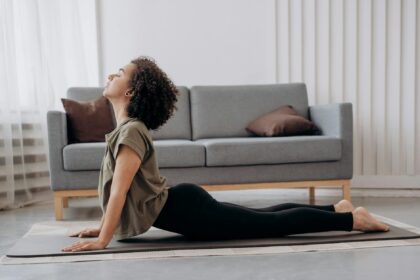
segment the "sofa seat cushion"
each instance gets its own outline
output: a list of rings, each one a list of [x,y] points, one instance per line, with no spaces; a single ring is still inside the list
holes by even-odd
[[[155,140],[153,141],[156,152],[157,152],[158,164],[160,168],[181,167],[205,167],[205,147],[200,143],[196,143],[195,141],[187,140],[168,140]]]
[[[206,166],[226,166],[249,165],[271,164],[294,163],[311,162],[336,161],[341,159],[341,155],[342,147],[340,138],[322,135],[313,135],[309,136],[266,137],[216,138],[195,140],[195,142],[205,145],[206,151]]]
[[[106,142],[91,142],[89,143],[75,143],[67,145],[63,148],[63,153],[64,169],[69,171],[92,170],[99,170],[106,150]]]
[[[159,167],[201,167],[205,166],[205,148],[202,144],[187,140],[153,140],[154,145]],[[70,171],[93,170],[99,170],[106,150],[106,142],[97,142],[93,143],[76,143],[65,146],[63,150],[64,169]]]

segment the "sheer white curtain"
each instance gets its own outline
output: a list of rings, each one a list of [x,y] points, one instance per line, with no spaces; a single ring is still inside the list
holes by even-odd
[[[49,177],[49,164],[46,114],[47,110],[63,110],[60,98],[65,96],[67,88],[71,86],[99,86],[98,68],[96,0],[0,0],[0,209],[10,209],[41,201],[52,200]]]

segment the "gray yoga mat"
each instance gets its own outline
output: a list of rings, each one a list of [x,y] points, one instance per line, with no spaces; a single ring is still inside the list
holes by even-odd
[[[158,229],[156,230],[150,230],[145,233],[135,237],[121,241],[112,240],[104,250],[98,250],[75,252],[62,252],[61,249],[68,246],[81,239],[88,240],[97,238],[80,238],[70,237],[63,235],[28,235],[20,239],[7,253],[7,257],[39,257],[54,256],[96,254],[118,253],[131,252],[173,250],[190,249],[203,249],[226,248],[276,246],[302,245],[332,243],[347,242],[379,240],[400,239],[420,238],[420,235],[389,224],[390,228],[389,232],[371,232],[365,233],[358,231],[347,232],[343,231],[332,231],[315,233],[295,234],[284,237],[272,238],[259,238],[245,239],[223,240],[189,240],[183,236],[175,233]]]

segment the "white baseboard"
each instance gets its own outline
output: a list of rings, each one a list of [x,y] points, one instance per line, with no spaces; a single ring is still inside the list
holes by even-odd
[[[307,188],[292,189],[284,188],[280,189],[259,189],[241,190],[211,191],[209,192],[215,197],[224,200],[238,200],[245,199],[243,200],[254,199],[262,199],[268,197],[281,198],[285,200],[308,200],[309,192]],[[405,197],[407,198],[420,197],[420,189],[406,189],[400,188],[394,189],[386,188],[382,189],[378,188],[351,188],[351,198],[382,197]],[[333,197],[337,199],[342,197],[342,192],[340,188],[327,188],[317,187],[315,190],[315,198],[329,198]]]
[[[403,188],[414,189],[420,189],[420,175],[410,176],[402,176],[394,175],[396,176],[386,175],[354,175],[351,181],[352,188],[375,188],[382,189],[386,188],[395,189]]]
[[[420,197],[420,189],[404,189],[400,188],[396,189],[384,188],[351,188],[351,194],[352,198],[357,197]],[[316,197],[328,196],[341,197],[343,193],[338,189],[316,189]]]

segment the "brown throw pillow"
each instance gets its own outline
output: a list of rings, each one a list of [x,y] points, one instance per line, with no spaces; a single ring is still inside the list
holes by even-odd
[[[110,104],[107,98],[102,96],[97,99],[89,101],[80,101],[63,98],[61,100],[67,116],[68,130],[68,139],[70,143],[85,142],[96,142],[105,141],[105,135],[115,129],[115,126],[113,122]]]
[[[300,135],[321,134],[321,132],[315,124],[309,120],[300,115],[295,111],[291,105],[282,106],[275,110],[258,118],[247,125],[246,130],[259,136],[283,136]]]

